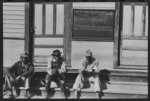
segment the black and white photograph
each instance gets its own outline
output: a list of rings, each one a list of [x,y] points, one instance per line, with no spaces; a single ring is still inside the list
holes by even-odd
[[[2,38],[3,42],[3,65],[3,78],[2,83],[3,91],[3,99],[100,99],[148,99],[148,42],[149,4],[147,0],[130,2],[127,0],[119,1],[107,1],[87,2],[65,2],[43,1],[39,2],[32,0],[29,2],[11,2],[7,1],[2,2],[3,36]]]

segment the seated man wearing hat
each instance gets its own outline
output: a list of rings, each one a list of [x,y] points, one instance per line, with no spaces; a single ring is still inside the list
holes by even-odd
[[[31,77],[34,72],[34,68],[33,64],[31,64],[28,60],[28,54],[29,53],[25,52],[24,53],[20,55],[20,59],[22,60],[20,60],[15,63],[10,67],[8,69],[8,75],[5,77],[4,90],[8,90],[10,91],[10,95],[8,96],[12,97],[16,97],[19,96],[20,92],[20,89],[17,88],[22,85],[23,83],[26,90],[26,92],[24,96],[26,97],[30,97],[28,96],[29,92],[29,85],[31,78]],[[16,91],[16,95],[14,96],[13,94],[12,87],[14,87]]]
[[[100,88],[100,81],[98,73],[99,71],[99,67],[98,69],[99,62],[93,57],[92,56],[92,52],[90,50],[86,50],[86,56],[82,59],[81,60],[79,66],[80,70],[79,68],[79,73],[77,77],[73,86],[73,88],[75,91],[75,93],[74,94],[76,98],[78,98],[78,94],[81,90],[82,86],[83,88],[83,83],[88,80],[91,81],[95,82],[94,83],[94,89],[96,93],[97,98],[99,98],[99,94],[101,89]]]
[[[65,97],[64,91],[65,91],[64,81],[65,79],[64,73],[66,72],[66,65],[65,60],[62,56],[61,58],[61,52],[58,50],[54,50],[50,57],[48,59],[47,76],[46,74],[45,82],[46,98],[50,97],[49,96],[50,87],[51,83],[52,80],[56,82],[58,84],[60,84],[62,97]]]

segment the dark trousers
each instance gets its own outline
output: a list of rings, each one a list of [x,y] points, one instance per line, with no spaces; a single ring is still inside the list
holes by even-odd
[[[45,89],[47,93],[48,93],[50,89],[51,81],[55,81],[58,86],[60,86],[62,92],[66,91],[65,90],[65,78],[64,74],[60,73],[58,71],[53,75],[51,75],[47,74],[45,80]]]

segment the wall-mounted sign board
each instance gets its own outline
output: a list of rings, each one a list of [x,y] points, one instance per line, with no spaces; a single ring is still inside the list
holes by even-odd
[[[114,31],[114,24],[115,26],[114,22],[115,18],[114,17],[115,12],[112,10],[96,10],[74,9],[73,14],[74,15],[73,18],[73,31],[72,38],[75,40],[103,40],[107,41],[108,40],[113,41]]]

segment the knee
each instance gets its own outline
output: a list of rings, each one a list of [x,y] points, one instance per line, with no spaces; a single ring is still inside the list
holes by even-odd
[[[31,79],[32,78],[26,78],[25,81],[27,83],[29,83]]]
[[[79,73],[81,74],[78,74],[78,78],[83,78],[83,76],[84,78],[83,73]]]
[[[45,80],[46,81],[50,81],[51,77],[51,75],[47,74]]]
[[[60,80],[60,83],[63,84],[66,82],[64,80]]]
[[[100,75],[96,74],[92,76],[95,78],[99,78],[99,76]]]
[[[76,77],[76,81],[82,81],[84,79],[82,74],[78,74],[77,79]]]
[[[99,81],[100,80],[98,75],[97,75],[93,78],[97,81]]]
[[[6,74],[5,79],[9,79],[10,77],[11,76],[7,75]]]
[[[83,75],[83,73],[80,73],[79,72],[78,77],[82,77]]]

